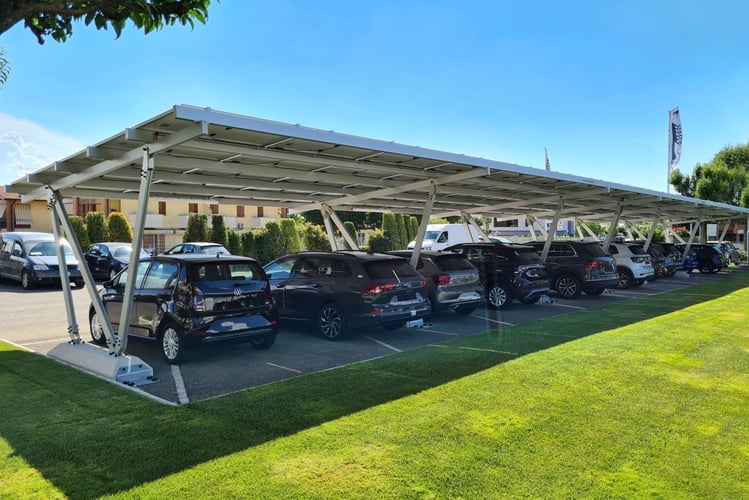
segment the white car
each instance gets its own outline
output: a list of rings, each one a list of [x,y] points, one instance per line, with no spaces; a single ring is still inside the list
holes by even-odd
[[[625,289],[642,285],[647,280],[653,279],[655,272],[651,257],[643,248],[642,244],[630,243],[611,243],[607,251],[616,259],[617,271],[619,278],[619,282],[616,288]]]

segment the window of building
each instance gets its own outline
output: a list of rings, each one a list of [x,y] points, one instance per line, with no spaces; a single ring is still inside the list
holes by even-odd
[[[158,204],[158,214],[161,215],[166,215],[166,202],[164,201],[159,201]]]
[[[211,214],[215,214],[214,215],[219,213],[219,205],[217,204],[210,204],[210,208]]]
[[[257,209],[257,217],[263,217],[264,215],[263,207],[262,206],[258,206]]]
[[[31,206],[27,204],[14,204],[14,210],[15,224],[16,228],[31,228]]]
[[[198,204],[196,203],[189,203],[188,205],[188,209],[189,213],[198,213]]]
[[[243,205],[237,205],[236,208],[236,216],[239,217],[245,217],[245,206]]]
[[[519,224],[517,219],[507,220],[497,220],[495,217],[494,222],[494,227],[519,227]]]

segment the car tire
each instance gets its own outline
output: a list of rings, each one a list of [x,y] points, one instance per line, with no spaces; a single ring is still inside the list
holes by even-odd
[[[636,284],[632,272],[625,268],[619,268],[618,271],[619,281],[617,285],[617,289],[627,289],[632,287]]]
[[[262,350],[267,349],[274,345],[277,336],[276,332],[262,336],[251,337],[249,341],[250,345],[255,349]]]
[[[106,344],[106,336],[100,323],[98,317],[98,315],[95,310],[92,310],[90,314],[89,322],[91,339],[94,344],[102,346]]]
[[[459,315],[468,315],[472,313],[476,310],[477,306],[460,306],[455,309],[455,313]]]
[[[499,310],[505,308],[512,300],[511,292],[507,286],[501,283],[491,283],[487,288],[486,292],[487,304],[491,309]]]
[[[74,283],[75,287],[80,289],[85,287],[85,281],[81,279],[82,280],[78,280],[74,281]]]
[[[326,339],[334,341],[339,339],[344,335],[346,327],[346,323],[344,315],[340,307],[336,304],[332,302],[326,302],[320,309],[318,313],[318,328],[320,332]]]
[[[185,344],[185,340],[180,328],[174,323],[167,323],[162,329],[158,338],[162,354],[168,364],[178,364],[182,362],[184,358]]]
[[[558,278],[555,284],[555,289],[560,296],[567,299],[576,299],[581,293],[581,282],[574,276],[566,273]]]
[[[27,270],[23,270],[21,274],[21,284],[23,289],[28,290],[33,289],[34,287],[34,283],[29,272]]]

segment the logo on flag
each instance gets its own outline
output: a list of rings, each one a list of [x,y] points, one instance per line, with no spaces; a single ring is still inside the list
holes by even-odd
[[[674,168],[676,168],[680,159],[682,148],[682,128],[678,106],[669,112],[669,177]]]

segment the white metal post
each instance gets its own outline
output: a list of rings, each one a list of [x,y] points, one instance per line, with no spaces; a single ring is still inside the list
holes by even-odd
[[[426,202],[422,213],[422,217],[416,237],[415,244],[411,258],[410,264],[415,268],[417,266],[427,226],[428,226],[433,205],[436,198],[437,191],[437,187],[436,183],[432,183],[429,189]]]

